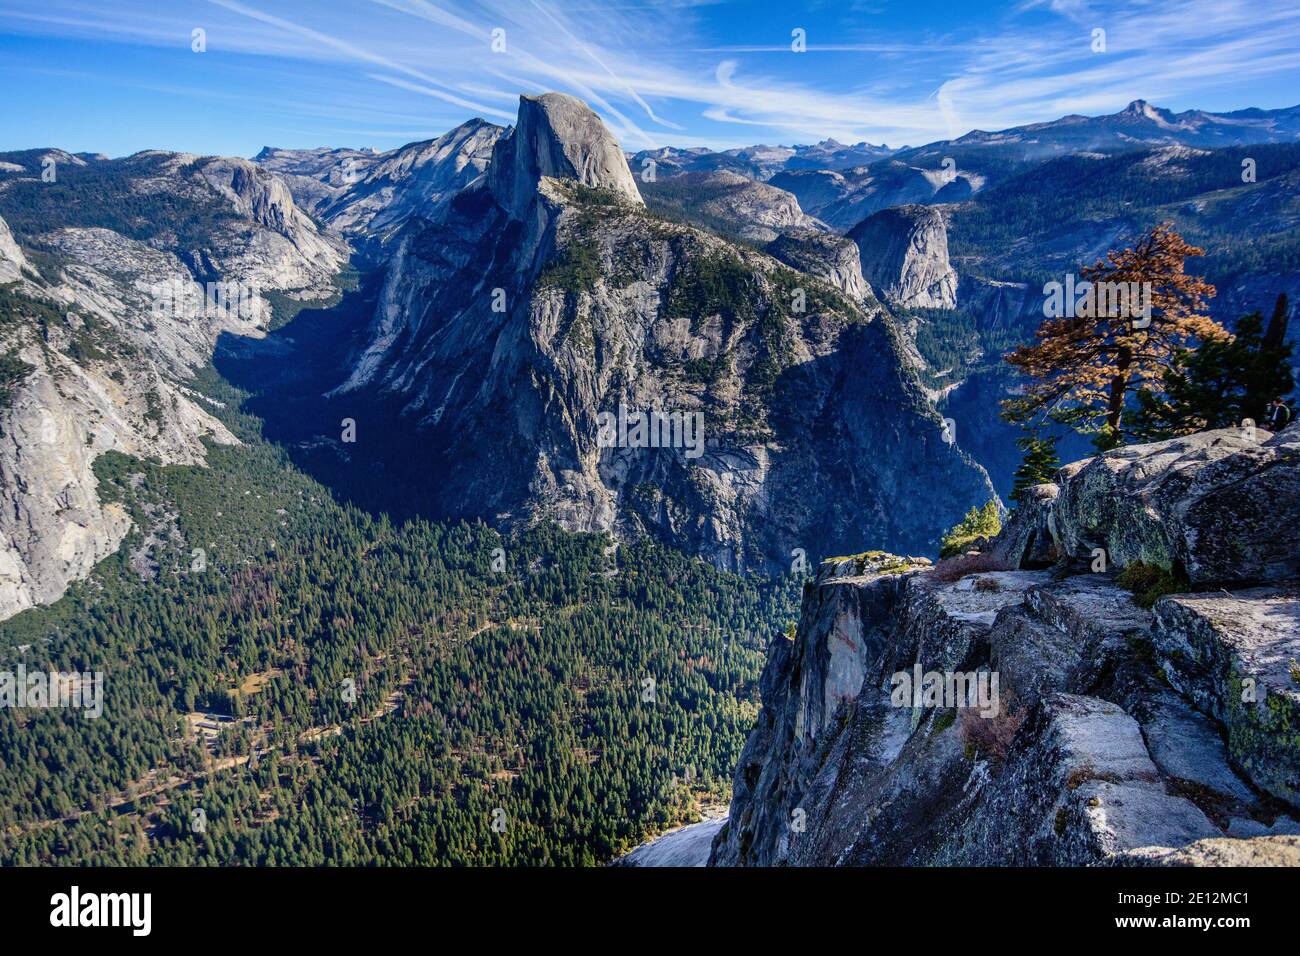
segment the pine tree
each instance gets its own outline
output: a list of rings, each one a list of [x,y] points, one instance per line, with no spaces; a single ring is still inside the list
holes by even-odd
[[[972,507],[960,523],[948,531],[942,538],[941,557],[948,557],[964,553],[969,545],[979,538],[992,538],[1001,531],[1001,518],[997,501],[991,500],[980,508]]]
[[[1154,441],[1204,430],[1238,425],[1247,419],[1262,421],[1269,401],[1291,393],[1295,383],[1290,361],[1293,347],[1285,341],[1287,322],[1287,296],[1280,294],[1267,328],[1259,311],[1240,318],[1233,337],[1207,341],[1196,352],[1178,351],[1162,377],[1162,392],[1140,392],[1137,409],[1126,415],[1126,429],[1141,441]]]
[[[1036,333],[1036,342],[1015,349],[1006,360],[1032,380],[1022,397],[1003,402],[1003,417],[1012,422],[1030,422],[1042,416],[1095,434],[1094,442],[1103,449],[1120,443],[1123,416],[1132,393],[1159,387],[1161,374],[1178,350],[1198,341],[1226,338],[1226,331],[1203,312],[1206,300],[1215,294],[1214,286],[1184,271],[1185,259],[1205,253],[1187,242],[1166,223],[1142,235],[1133,247],[1109,253],[1106,259],[1082,270],[1082,277],[1094,285],[1078,314],[1046,319]],[[1136,316],[1133,297],[1128,298],[1129,308],[1116,309],[1116,297],[1099,295],[1101,290],[1149,288],[1150,315]]]
[[[1021,464],[1014,474],[1013,498],[1018,501],[1022,491],[1029,487],[1051,481],[1061,466],[1056,447],[1060,436],[1043,436],[1037,430],[1031,429],[1022,436],[1016,439],[1016,444],[1024,454]]]

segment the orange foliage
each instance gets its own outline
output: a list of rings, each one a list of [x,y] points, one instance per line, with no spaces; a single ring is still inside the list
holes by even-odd
[[[1207,300],[1215,295],[1214,287],[1199,277],[1185,273],[1185,259],[1204,254],[1204,250],[1190,245],[1166,222],[1143,235],[1133,247],[1111,252],[1104,259],[1082,270],[1083,278],[1095,284],[1111,283],[1132,288],[1149,283],[1149,323],[1113,308],[1082,309],[1095,314],[1045,319],[1031,344],[1019,347],[1007,356],[1007,361],[1032,379],[1023,396],[1003,402],[1003,414],[1008,420],[1026,422],[1041,414],[1086,430],[1102,429],[1117,437],[1128,394],[1136,390],[1159,388],[1161,372],[1177,349],[1194,347],[1194,340],[1229,337],[1227,331],[1203,312]]]

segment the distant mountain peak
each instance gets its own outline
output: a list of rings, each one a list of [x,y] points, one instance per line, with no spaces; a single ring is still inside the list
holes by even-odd
[[[1130,103],[1119,115],[1124,118],[1152,121],[1162,126],[1172,126],[1178,118],[1171,111],[1155,106],[1143,99],[1136,99]]]

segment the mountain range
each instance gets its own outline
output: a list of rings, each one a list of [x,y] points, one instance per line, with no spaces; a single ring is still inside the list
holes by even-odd
[[[797,553],[825,555],[868,540],[899,551],[925,553],[968,506],[1007,490],[1016,455],[996,405],[1014,386],[998,355],[1033,332],[1042,280],[1094,260],[1157,219],[1171,219],[1208,250],[1205,264],[1228,320],[1294,286],[1300,109],[1170,113],[1139,101],[1111,117],[1074,117],[897,151],[864,144],[626,153],[580,100],[550,94],[521,98],[518,123],[508,129],[475,119],[437,138],[388,151],[266,148],[252,161],[146,151],[120,160],[39,149],[0,155],[0,265],[7,280],[6,351],[27,370],[9,388],[0,443],[8,536],[0,572],[0,607],[6,615],[57,596],[120,542],[126,522],[95,497],[91,463],[104,449],[155,450],[165,462],[202,460],[201,434],[228,441],[185,384],[210,358],[262,394],[270,428],[301,460],[389,510],[513,525],[553,519],[570,529],[653,536],[729,569],[780,572]],[[702,417],[706,438],[699,458],[670,447],[600,447],[597,421],[620,408]],[[167,282],[202,291],[216,281],[253,288],[248,310],[178,308],[154,295]],[[354,419],[375,463],[369,476],[341,477],[353,450],[338,438],[342,418]],[[329,342],[313,335],[301,309],[338,305]]]

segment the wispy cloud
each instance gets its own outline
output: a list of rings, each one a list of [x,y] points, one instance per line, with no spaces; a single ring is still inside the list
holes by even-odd
[[[213,4],[303,38],[336,52],[348,59],[385,67],[418,79],[429,85],[399,84],[389,79],[384,80],[422,94],[434,97],[463,108],[487,113],[498,114],[502,112],[455,95],[445,89],[439,89],[440,82],[428,73],[408,67],[388,57],[374,53],[354,43],[231,0],[208,0]]]
[[[329,5],[292,0],[179,0],[165,9],[144,0],[45,0],[41,4],[0,0],[0,21],[13,31],[162,46],[186,43],[192,26],[205,26],[213,49],[281,62],[334,63],[355,101],[369,88],[380,110],[404,96],[403,111],[418,115],[423,101],[433,117],[448,123],[476,114],[508,123],[516,94],[557,88],[587,100],[630,148],[823,138],[915,143],[956,136],[972,128],[996,129],[1077,112],[1109,112],[1138,97],[1190,104],[1230,87],[1249,97],[1250,84],[1278,86],[1300,73],[1300,8],[1288,0],[1023,0],[987,14],[913,26],[900,11],[826,12],[835,5],[809,6],[799,16],[810,22],[806,52],[795,52],[782,40],[789,29],[748,30],[748,5],[717,5],[668,0],[601,4],[555,0],[382,0]],[[1105,50],[1094,50],[1093,30],[1105,30]]]

